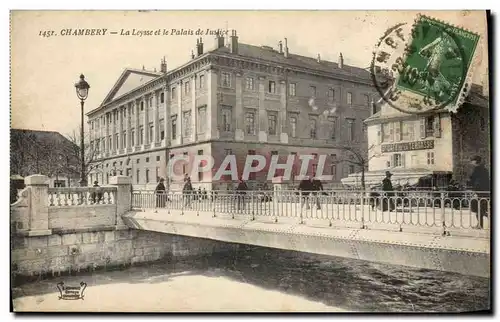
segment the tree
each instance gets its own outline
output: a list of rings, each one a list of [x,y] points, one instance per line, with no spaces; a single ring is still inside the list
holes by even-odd
[[[63,159],[64,168],[69,172],[76,176],[80,177],[82,173],[81,154],[82,153],[80,143],[81,138],[80,131],[74,131],[66,137],[72,144],[67,150],[64,158]],[[93,167],[95,167],[102,163],[99,159],[99,143],[91,142],[89,133],[84,133],[84,156],[83,173],[86,179],[88,178]]]
[[[341,150],[346,151],[348,155],[354,158],[347,157],[340,160],[339,162],[346,162],[358,166],[361,170],[361,185],[363,192],[366,188],[365,179],[365,173],[368,169],[368,164],[371,159],[380,155],[374,151],[375,146],[371,145],[366,152],[359,148],[348,146],[340,147]],[[370,151],[373,153],[370,155]]]

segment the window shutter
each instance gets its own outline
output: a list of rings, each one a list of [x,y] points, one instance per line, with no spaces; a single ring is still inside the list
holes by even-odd
[[[401,156],[401,165],[404,169],[406,166],[405,153],[402,153]]]
[[[390,135],[389,142],[394,142],[394,123],[389,123],[389,131]]]
[[[420,121],[420,138],[424,139],[426,136],[425,130],[426,130],[425,126],[426,120],[425,118],[421,118]]]
[[[434,137],[439,138],[441,137],[441,121],[440,114],[437,114],[434,119]]]
[[[396,141],[401,141],[402,133],[401,134],[402,126],[402,122],[398,122],[396,123],[395,124],[395,131]]]

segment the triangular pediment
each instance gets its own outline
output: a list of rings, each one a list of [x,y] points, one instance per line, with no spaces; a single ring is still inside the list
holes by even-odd
[[[152,80],[157,78],[163,74],[160,73],[142,70],[138,70],[127,68],[122,73],[113,87],[105,98],[101,105],[104,105],[125,94],[147,83]]]

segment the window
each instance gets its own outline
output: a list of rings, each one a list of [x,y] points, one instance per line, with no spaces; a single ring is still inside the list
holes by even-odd
[[[160,181],[159,180],[159,167],[157,167],[155,168],[156,182]]]
[[[480,117],[480,131],[485,131],[486,129],[486,124],[485,119],[484,117]]]
[[[138,164],[140,163],[140,159],[138,158],[136,161],[137,165]]]
[[[329,117],[328,120],[330,123],[330,134],[329,138],[333,140],[336,140],[337,124],[337,117]]]
[[[350,174],[351,174],[355,173],[355,169],[354,165],[349,165],[349,171],[348,169],[349,173]]]
[[[154,127],[153,123],[150,123],[149,128],[149,142],[153,142],[154,138]]]
[[[145,177],[146,183],[149,183],[149,169],[146,169],[145,172]]]
[[[382,142],[392,142],[393,140],[393,123],[386,123],[382,125]]]
[[[272,152],[271,150],[271,155],[278,155],[278,151],[274,150]]]
[[[184,175],[185,174],[187,173],[187,165],[185,162],[182,167]],[[183,156],[187,157],[185,156],[188,156],[188,154],[189,153],[185,152],[184,151]]]
[[[144,130],[143,126],[140,126],[139,135],[139,143],[141,146],[144,142]]]
[[[289,96],[296,96],[296,84],[294,83],[290,83],[289,86]]]
[[[401,141],[402,139],[402,122],[396,122],[394,123],[395,135],[395,141]]]
[[[198,130],[197,128],[198,133],[205,133],[206,129],[206,123],[207,119],[206,112],[206,106],[204,106],[198,108],[198,120],[197,124],[198,126]]]
[[[176,97],[176,87],[172,87],[171,90],[171,99],[175,99]]]
[[[108,150],[113,150],[112,141],[112,136],[109,136],[108,141],[109,146],[108,144]]]
[[[198,167],[198,180],[199,182],[203,181],[203,171],[200,171],[200,167]],[[203,155],[203,150],[198,150],[198,154],[199,156]],[[204,165],[204,162],[201,162],[202,165]]]
[[[140,169],[137,169],[136,172],[136,183],[139,184],[140,180]]]
[[[222,106],[222,131],[226,132],[230,132],[231,131],[232,117],[232,107],[230,106]]]
[[[200,89],[204,89],[205,87],[205,77],[204,75],[200,75],[199,78],[199,87]]]
[[[352,94],[351,92],[347,92],[347,103],[348,105],[352,105]]]
[[[118,149],[119,149],[119,134],[117,134],[119,133],[115,134],[115,146],[114,144],[115,150]]]
[[[297,118],[296,116],[292,116],[291,118],[290,116],[290,136],[292,137],[296,137],[297,123]]]
[[[421,138],[430,137],[434,136],[434,116],[427,116],[429,117],[422,118],[420,121],[420,126]]]
[[[144,162],[148,163],[149,161],[149,157],[146,157],[146,161]]]
[[[268,92],[273,94],[277,92],[276,91],[275,81],[269,81],[268,88]]]
[[[254,90],[254,79],[250,77],[247,77],[246,79],[245,86],[246,90]]]
[[[131,141],[131,145],[132,147],[135,146],[135,131],[133,128],[131,131],[131,139],[130,137]]]
[[[165,124],[164,119],[160,119],[159,121],[160,131],[160,140],[164,140],[165,136]]]
[[[312,118],[309,120],[310,134],[310,138],[315,139],[317,135],[317,123],[316,119]]]
[[[430,165],[434,165],[434,152],[427,152],[427,164]]]
[[[191,134],[191,119],[192,121],[191,115],[191,111],[187,111],[183,112],[183,117],[182,122],[183,122],[182,126],[183,134],[184,137],[189,137]]]
[[[274,112],[268,112],[268,131],[269,135],[276,135],[277,133],[277,114]]]
[[[144,109],[144,101],[141,101],[140,106],[140,110],[143,111]]]
[[[185,81],[184,86],[184,92],[185,94],[189,94],[190,92],[190,81]]]
[[[333,179],[336,179],[337,175],[336,174],[337,170],[336,172],[336,164],[332,164],[330,165],[331,169],[331,177],[332,175]]]
[[[165,99],[164,95],[163,91],[160,95],[160,103],[164,103],[164,97]]]
[[[156,161],[160,161],[161,156],[160,158],[160,156],[156,156]]]
[[[353,119],[346,119],[347,125],[347,132],[348,138],[347,136],[348,141],[353,141],[356,139],[355,136],[355,120]]]
[[[177,129],[177,115],[175,115],[171,117],[171,136],[174,141],[176,139]]]
[[[222,72],[221,76],[222,84],[221,82],[222,87],[231,87],[231,79],[230,74],[226,72]]]
[[[123,148],[127,147],[127,135],[125,131],[122,134],[122,144]]]
[[[335,100],[335,90],[333,88],[329,88],[328,93],[328,101],[330,102],[334,102]]]
[[[412,156],[411,154],[411,166],[418,166],[418,162],[417,155],[413,154]]]
[[[255,112],[253,111],[247,111],[245,115],[245,120],[246,134],[253,135],[255,135]]]
[[[316,97],[316,86],[310,86],[310,94],[312,97]]]
[[[397,154],[393,154],[393,167],[402,167],[403,165],[403,155],[398,153]]]

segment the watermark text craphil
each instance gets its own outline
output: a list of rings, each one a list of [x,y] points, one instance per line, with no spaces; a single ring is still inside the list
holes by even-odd
[[[249,180],[253,174],[264,173],[267,180],[271,181],[276,177],[280,177],[284,180],[303,180],[313,176],[318,179],[325,181],[332,180],[333,176],[324,174],[325,166],[327,162],[327,155],[302,155],[298,156],[292,155],[280,159],[280,155],[272,155],[269,159],[262,155],[247,155],[244,161],[237,159],[236,155],[227,155],[218,165],[211,155],[197,155],[190,157],[187,155],[176,155],[169,160],[167,167],[167,176],[174,181],[182,181],[187,174],[190,177],[195,177],[200,173],[213,172],[212,179],[217,181],[224,177],[236,181],[240,179],[245,180]]]

